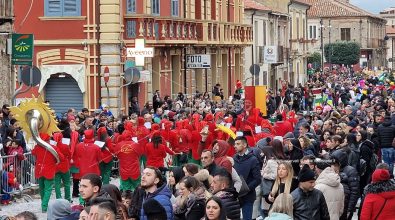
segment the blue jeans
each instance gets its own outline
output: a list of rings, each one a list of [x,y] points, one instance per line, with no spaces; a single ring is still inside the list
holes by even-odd
[[[243,220],[252,220],[253,204],[253,202],[245,202],[242,206],[242,208],[241,206],[242,212]]]
[[[395,160],[395,149],[392,147],[388,147],[390,148],[381,148],[382,158],[386,164],[388,164],[390,168],[390,174],[394,173],[393,172]]]

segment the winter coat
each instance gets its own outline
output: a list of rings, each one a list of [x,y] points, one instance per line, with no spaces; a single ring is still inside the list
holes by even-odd
[[[372,156],[374,153],[374,146],[373,142],[369,140],[366,140],[361,143],[360,142],[359,148],[360,154],[360,158],[365,160],[366,162],[366,170],[363,176],[360,176],[360,188],[362,188],[362,189],[369,183],[371,179],[371,175],[372,175],[375,169],[375,167],[371,167],[370,164]]]
[[[255,188],[261,183],[260,169],[258,160],[254,155],[251,149],[249,149],[247,154],[242,155],[236,154],[233,159],[234,159],[234,167],[239,175],[244,178],[244,179],[248,186],[250,191],[244,196],[240,198],[239,197],[241,206],[245,202],[254,202],[256,198]]]
[[[276,213],[275,212],[271,213],[267,218],[266,216],[265,220],[291,220],[294,219],[290,216],[286,214],[282,213]]]
[[[312,189],[314,190],[309,192],[305,192],[299,187],[291,193],[293,199],[294,209],[293,214],[294,212],[294,220],[329,220],[330,218],[327,205],[323,193],[316,189]]]
[[[226,217],[230,220],[239,220],[240,218],[240,204],[239,204],[237,192],[232,188],[228,188],[230,189],[225,189],[214,194],[214,196],[215,196],[221,199],[223,207],[225,207],[226,213]]]
[[[86,174],[90,173],[94,173],[95,174],[100,175],[100,171],[99,164],[101,160],[101,152],[100,147],[94,144],[94,131],[90,129],[84,131],[85,137],[84,141],[81,143],[79,143],[76,147],[74,154],[74,161],[79,161],[79,173],[78,175],[80,178]]]
[[[214,160],[215,164],[226,169],[227,172],[231,174],[232,172],[232,164],[230,160],[228,159],[227,155],[228,149],[229,151],[230,146],[227,142],[222,140],[218,140],[217,142],[219,146],[218,152],[214,154],[215,159]]]
[[[167,220],[172,220],[174,219],[173,214],[173,207],[170,201],[172,194],[169,188],[164,184],[158,188],[154,193],[151,193],[145,194],[142,203],[142,205],[147,201],[150,199],[154,199],[161,204],[164,209],[165,209],[167,217]],[[145,214],[144,208],[141,208],[140,213],[140,220],[147,220],[147,216]]]
[[[319,190],[324,194],[325,200],[327,204],[331,220],[338,220],[342,214],[344,209],[344,192],[343,187],[340,183],[340,176],[336,173],[334,171],[331,167],[328,167],[322,171],[322,172],[318,177],[315,183],[315,188]]]
[[[56,172],[66,173],[67,172],[70,170],[70,162],[71,156],[69,146],[62,143],[62,137],[61,133],[54,133],[53,136],[54,141],[57,142],[57,146],[58,150],[62,153],[64,157],[57,166]]]
[[[140,165],[139,160],[142,154],[139,144],[138,144],[133,141],[122,141],[115,145],[114,150],[119,160],[120,175],[122,180],[126,180],[130,178],[134,180],[138,179],[140,175]],[[124,139],[127,140],[131,140],[129,139]]]
[[[371,184],[367,186],[366,190],[367,194],[363,203],[361,213],[360,220],[375,220],[373,219],[387,220],[394,219],[395,213],[395,185],[393,181],[389,180],[390,181],[383,181]]]
[[[200,220],[203,216],[204,218],[205,210],[205,204],[206,196],[204,187],[199,187],[193,192],[189,194],[184,204],[178,204],[177,206],[177,201],[174,207],[174,214],[175,220]],[[181,199],[181,197],[177,197],[177,199]]]
[[[348,165],[348,157],[344,151],[340,149],[333,152],[332,156],[337,159],[340,163],[340,173],[339,173],[341,180],[341,182],[343,186],[345,198],[345,203],[343,215],[348,213],[346,212],[354,212],[358,199],[360,196],[360,184],[359,175],[356,169]]]
[[[278,121],[274,124],[275,134],[277,136],[283,136],[289,132],[293,132],[292,124],[288,121]]]
[[[174,152],[167,147],[166,145],[162,144],[158,144],[157,148],[155,148],[154,144],[151,142],[146,145],[145,149],[147,157],[147,166],[152,166],[158,168],[160,167],[164,167],[164,158],[165,158],[167,153],[171,155],[174,155]]]
[[[32,151],[32,155],[36,157],[35,170],[35,176],[37,179],[43,177],[47,179],[52,179],[55,177],[56,169],[56,158],[47,150],[43,147],[39,145],[36,145]],[[63,155],[54,147],[58,154],[60,159],[62,159]],[[45,141],[49,141],[49,135],[47,140],[43,139]]]
[[[378,126],[377,131],[380,148],[391,148],[392,146],[392,142],[395,136],[395,126],[393,126],[391,125],[391,121],[387,120],[385,120],[382,124]]]

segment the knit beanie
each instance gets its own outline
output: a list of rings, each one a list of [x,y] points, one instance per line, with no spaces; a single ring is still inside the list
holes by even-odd
[[[307,164],[306,163],[300,171],[298,177],[299,182],[306,182],[311,180],[315,180],[315,174]]]
[[[388,170],[384,169],[376,169],[372,175],[372,183],[380,182],[382,181],[386,181],[390,179],[390,174]]]
[[[54,200],[49,203],[47,215],[47,219],[56,220],[66,217],[71,214],[72,210],[71,211],[71,206],[70,202],[64,199],[57,199],[55,200]]]

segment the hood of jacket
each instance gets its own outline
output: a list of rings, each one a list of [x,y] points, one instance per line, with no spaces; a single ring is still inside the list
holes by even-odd
[[[393,180],[390,180],[386,181],[382,181],[374,183],[372,183],[366,186],[366,193],[369,194],[377,194],[381,196],[386,199],[393,198],[395,197],[395,183]]]
[[[84,131],[85,139],[84,138],[84,143],[91,142],[94,140],[94,130],[90,129],[88,129]]]
[[[316,184],[324,184],[332,187],[336,187],[339,186],[340,182],[340,176],[330,167],[325,168],[318,177],[316,181]]]
[[[170,199],[172,195],[172,192],[171,191],[166,184],[164,184],[158,188],[157,189],[155,192],[146,194],[146,199],[152,198],[158,195],[163,195],[169,198]]]
[[[70,215],[72,211],[71,208],[70,202],[64,199],[58,199],[51,201],[48,208],[47,218],[49,219],[56,220],[61,219]]]
[[[53,134],[53,140],[58,143],[61,143],[63,137],[62,133],[58,132],[57,132]]]
[[[97,139],[101,141],[105,141],[108,135],[106,127],[100,127],[97,131]]]
[[[222,190],[215,193],[214,196],[215,196],[222,199],[227,198],[233,198],[237,199],[238,198],[238,194],[236,190],[232,187],[231,188],[227,188]]]
[[[332,158],[336,160],[340,163],[340,167],[341,169],[347,166],[348,164],[348,157],[346,153],[341,149],[337,149],[339,150],[335,150],[331,155]]]
[[[226,141],[222,140],[219,140],[215,142],[219,143],[218,144],[219,148],[217,152],[218,153],[215,153],[214,157],[217,158],[221,157],[226,156],[226,154],[228,151],[230,147],[230,146]]]
[[[202,182],[207,180],[211,185],[212,179],[214,177],[210,176],[210,175],[208,170],[206,169],[200,169],[198,173],[193,176],[199,181]]]
[[[271,159],[269,160],[268,160],[262,171],[262,176],[264,179],[273,180],[276,178],[277,174],[278,162],[277,164],[276,160]]]

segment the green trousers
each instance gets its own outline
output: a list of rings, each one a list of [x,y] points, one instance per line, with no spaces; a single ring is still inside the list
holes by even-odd
[[[105,184],[109,184],[110,183],[110,179],[111,171],[113,166],[113,162],[112,160],[108,163],[101,162],[99,165],[102,179],[103,185]]]
[[[54,179],[47,179],[43,177],[40,177],[38,181],[39,183],[40,194],[41,200],[41,207],[43,212],[46,212],[48,208],[48,204],[51,196],[53,184],[54,184]]]
[[[70,190],[71,184],[71,176],[69,171],[65,173],[59,172],[57,172],[55,176],[55,189],[56,199],[58,199],[62,198],[61,191],[61,185],[63,181],[64,191],[64,199],[71,201],[71,194]]]
[[[130,178],[126,179],[128,180],[122,180],[121,178],[120,183],[120,190],[123,191],[129,190],[134,191],[140,183],[141,182],[141,178],[140,176],[137,180],[133,180]]]

